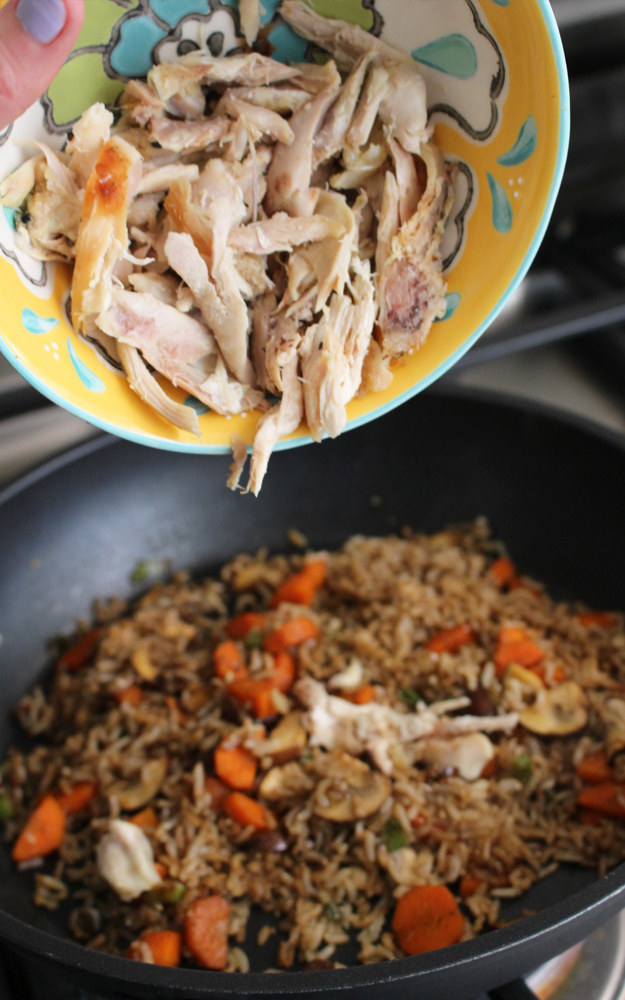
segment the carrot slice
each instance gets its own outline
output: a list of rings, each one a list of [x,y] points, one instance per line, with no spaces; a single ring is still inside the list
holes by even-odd
[[[392,920],[392,928],[402,950],[409,955],[420,954],[456,943],[462,938],[464,930],[464,919],[452,894],[445,885],[423,885],[412,888],[398,900]]]
[[[326,573],[326,560],[318,559],[307,562],[302,570],[287,577],[274,593],[270,601],[270,607],[275,607],[281,603],[285,602],[304,605],[311,605],[316,593],[324,581]]]
[[[376,700],[376,691],[374,686],[370,684],[366,684],[352,692],[343,692],[341,696],[346,700],[357,705],[364,705]]]
[[[228,684],[227,690],[229,695],[245,705],[249,705],[254,715],[260,719],[269,718],[277,713],[273,698],[276,687],[270,679],[258,679],[245,677]]]
[[[226,681],[232,681],[247,677],[247,669],[242,654],[234,641],[227,640],[218,644],[215,648],[213,654],[213,662],[215,673],[222,679]]]
[[[575,769],[578,776],[585,782],[593,785],[606,783],[611,781],[613,777],[612,772],[607,756],[602,749],[587,755],[578,762]]]
[[[93,655],[97,647],[102,631],[101,627],[97,626],[84,633],[80,639],[66,650],[57,660],[57,667],[71,671],[79,669],[86,665]]]
[[[515,626],[508,626],[500,630],[494,657],[494,661],[498,676],[502,676],[506,667],[513,663],[530,668],[541,662],[545,657],[545,652],[527,633],[523,627]]]
[[[615,624],[615,616],[609,612],[595,611],[578,612],[574,617],[585,627],[597,626],[603,628],[608,628]]]
[[[123,689],[115,692],[114,691],[114,696],[119,704],[127,704],[133,707],[137,706],[144,700],[144,693],[142,689],[139,685],[131,685]]]
[[[58,848],[62,842],[65,832],[66,814],[62,807],[54,796],[49,794],[45,796],[31,814],[13,846],[12,857],[14,861],[18,863],[40,857],[50,853]]]
[[[233,791],[223,801],[223,809],[228,816],[243,827],[251,826],[258,830],[266,831],[273,828],[272,813],[256,800],[238,791]]]
[[[577,796],[577,804],[579,808],[618,818],[625,818],[625,783],[610,781],[599,784],[589,785],[580,790]]]
[[[97,786],[95,782],[88,781],[78,783],[66,793],[59,793],[55,795],[56,800],[66,814],[72,814],[83,810],[95,797],[97,793]]]
[[[273,669],[270,679],[276,688],[283,693],[287,693],[293,684],[296,674],[295,662],[290,653],[284,651],[275,653]]]
[[[481,884],[481,881],[475,876],[470,874],[466,874],[461,877],[459,888],[459,893],[462,898],[467,898],[477,891]]]
[[[476,636],[472,628],[467,622],[453,627],[441,630],[430,637],[425,643],[426,647],[429,651],[438,653],[445,652],[455,652],[464,645],[475,643]]]
[[[239,790],[249,790],[253,787],[258,765],[256,757],[246,748],[240,745],[229,746],[222,744],[216,748],[214,756],[214,763],[216,775],[231,788]]]
[[[297,646],[309,640],[319,638],[319,629],[315,622],[304,616],[291,619],[268,634],[263,641],[263,648],[267,651],[275,654],[287,650],[292,647]]]
[[[158,817],[153,807],[148,806],[130,817],[129,821],[142,829],[153,829],[157,827],[158,823]]]
[[[153,959],[154,964],[163,966],[176,967],[180,965],[182,945],[182,936],[179,932],[171,930],[145,931],[141,936],[140,940],[148,946]]]
[[[208,969],[219,970],[225,968],[227,957],[228,925],[231,907],[229,901],[217,894],[198,898],[193,901],[186,914],[184,932],[185,943],[200,965]]]
[[[494,560],[489,569],[487,575],[498,585],[502,587],[508,585],[514,581],[517,575],[517,571],[513,562],[506,556],[502,556]]]
[[[260,631],[264,628],[266,619],[264,614],[256,612],[243,612],[230,620],[226,626],[226,630],[229,636],[233,639],[244,639],[254,630]]]

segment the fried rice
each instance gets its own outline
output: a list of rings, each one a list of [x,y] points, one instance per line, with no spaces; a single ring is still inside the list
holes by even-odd
[[[164,930],[179,934],[181,964],[246,972],[250,947],[269,948],[268,968],[331,968],[355,960],[370,964],[444,944],[407,943],[397,929],[397,902],[421,886],[446,886],[460,917],[454,941],[500,925],[502,900],[520,895],[563,862],[590,867],[602,874],[624,859],[625,636],[623,615],[552,599],[541,584],[520,574],[483,519],[427,536],[407,531],[393,537],[353,537],[337,552],[238,555],[215,576],[200,580],[184,573],[151,587],[137,602],[103,601],[57,661],[51,681],[28,692],[16,712],[31,741],[29,750],[10,749],[0,771],[0,803],[7,840],[40,906],[67,911],[69,933],[91,948],[157,962],[149,934]],[[227,901],[223,959],[205,959],[188,932],[194,905],[207,898]],[[15,850],[38,804],[51,796],[67,811],[60,843],[40,855]],[[225,649],[233,658],[225,669],[219,658]]]

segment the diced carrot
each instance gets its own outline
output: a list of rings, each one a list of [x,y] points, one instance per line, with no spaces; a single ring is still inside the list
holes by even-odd
[[[221,808],[223,801],[230,792],[230,789],[220,780],[212,776],[207,776],[205,780],[205,789],[210,794],[212,804],[215,810],[219,810]]]
[[[353,704],[360,705],[368,704],[376,699],[376,691],[374,686],[370,684],[366,684],[352,692],[342,692],[342,697]]]
[[[97,647],[102,631],[101,627],[96,626],[83,634],[80,639],[66,650],[57,660],[57,667],[71,671],[79,669],[86,665],[93,655]]]
[[[598,826],[602,821],[602,817],[600,813],[589,809],[578,809],[578,820],[583,824],[589,826]]]
[[[154,867],[158,874],[162,880],[166,879],[168,875],[168,869],[166,865],[161,862],[154,862]]]
[[[413,888],[400,897],[397,903],[392,920],[392,928],[402,950],[409,955],[420,954],[453,944],[461,940],[464,930],[464,919],[452,894],[445,885],[421,885]]]
[[[524,628],[517,626],[509,626],[501,629],[498,636],[497,645],[494,656],[494,661],[498,676],[502,676],[507,666],[513,663],[530,668],[541,662],[545,657],[545,652],[527,633]]]
[[[311,605],[316,593],[324,581],[326,573],[326,564],[324,560],[318,559],[307,562],[302,570],[287,577],[274,593],[270,601],[270,607],[275,607],[281,603],[285,602],[304,605]]]
[[[227,682],[247,677],[247,669],[242,654],[234,641],[230,640],[226,640],[218,644],[215,648],[213,654],[213,663],[216,675]]]
[[[517,575],[516,567],[512,561],[507,556],[502,556],[494,560],[489,569],[487,575],[497,583],[501,587],[508,585],[514,581]]]
[[[284,693],[288,692],[293,684],[296,674],[295,662],[290,653],[283,651],[274,654],[274,659],[273,670],[270,678],[275,687],[280,691]]]
[[[466,874],[461,877],[459,888],[459,893],[462,898],[466,898],[474,894],[481,885],[481,881],[475,875]]]
[[[55,795],[56,800],[66,814],[72,814],[83,810],[95,797],[97,793],[97,786],[95,782],[88,781],[78,783],[67,792],[63,793],[59,793]]]
[[[577,804],[579,808],[591,810],[601,814],[625,819],[625,783],[609,781],[599,784],[589,785],[581,789],[577,796]]]
[[[431,636],[425,643],[426,647],[429,651],[438,653],[445,652],[455,652],[464,645],[475,643],[476,636],[472,628],[469,624],[465,623],[449,628],[444,629]]]
[[[182,936],[179,932],[171,930],[145,931],[141,936],[140,940],[149,947],[153,962],[156,965],[171,967],[176,967],[180,965],[182,944]]]
[[[144,693],[142,689],[139,685],[131,685],[123,689],[115,692],[114,695],[119,704],[127,704],[133,707],[137,706],[144,700]]]
[[[238,791],[233,791],[223,801],[224,812],[232,819],[243,827],[251,826],[258,830],[267,831],[274,827],[272,813],[256,800]]]
[[[185,943],[200,965],[208,969],[219,970],[225,968],[227,957],[228,925],[231,907],[229,901],[217,894],[198,898],[193,901],[186,914],[184,932]]]
[[[587,611],[585,612],[579,612],[574,616],[580,624],[586,627],[597,626],[603,628],[609,628],[615,624],[615,616],[609,612],[595,611]]]
[[[158,823],[158,817],[153,807],[148,806],[130,817],[129,821],[142,829],[153,829],[157,827]]]
[[[47,794],[31,814],[13,846],[12,858],[17,863],[41,857],[57,849],[62,843],[65,831],[66,813],[53,795]]]
[[[229,636],[233,639],[244,639],[253,631],[262,631],[265,626],[266,618],[264,614],[257,612],[243,612],[230,620],[226,626],[226,630]]]
[[[427,818],[423,813],[418,813],[410,818],[411,826],[415,829],[419,829],[424,826],[427,822]]]
[[[239,790],[249,790],[253,787],[258,765],[256,757],[246,748],[241,745],[228,746],[227,743],[223,743],[216,748],[214,756],[214,764],[216,775],[231,788]]]
[[[595,785],[610,782],[613,778],[612,770],[604,750],[599,750],[589,754],[577,762],[575,769],[578,776],[586,783]]]
[[[263,649],[274,654],[299,645],[309,640],[319,638],[319,629],[315,622],[304,616],[291,619],[275,629],[266,636],[263,641]]]
[[[260,719],[269,718],[277,713],[273,697],[276,687],[270,679],[264,678],[257,679],[245,677],[234,681],[227,686],[228,694],[245,705],[249,705],[254,715]]]

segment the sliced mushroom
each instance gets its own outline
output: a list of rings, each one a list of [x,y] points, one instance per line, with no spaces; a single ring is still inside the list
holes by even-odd
[[[147,761],[142,767],[139,777],[135,781],[129,782],[119,782],[113,785],[108,791],[108,796],[116,798],[122,810],[129,811],[141,808],[154,798],[158,791],[167,772],[168,763],[166,757]]]
[[[567,681],[549,690],[540,691],[533,705],[520,712],[519,721],[528,730],[539,735],[565,736],[575,733],[584,727],[587,721],[586,698],[580,686],[572,681]]]
[[[311,792],[313,787],[313,781],[298,763],[292,761],[281,766],[272,767],[264,776],[259,787],[259,797],[269,801],[278,801],[282,799],[290,798]]]
[[[267,739],[257,740],[251,748],[254,753],[260,757],[268,756],[272,758],[274,764],[283,764],[296,758],[300,757],[306,746],[308,738],[307,733],[302,724],[302,713],[298,711],[293,711],[284,716],[272,731]]]
[[[326,771],[327,776],[320,781],[315,791],[313,802],[313,812],[320,817],[337,822],[347,822],[357,820],[371,815],[377,811],[390,793],[391,785],[389,779],[383,774],[373,770],[360,760],[346,753],[340,751],[330,756]]]
[[[515,679],[525,686],[537,690],[544,689],[545,685],[537,673],[519,664],[513,663],[506,668],[505,677]]]

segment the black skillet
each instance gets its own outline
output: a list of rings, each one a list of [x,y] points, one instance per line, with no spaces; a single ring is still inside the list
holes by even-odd
[[[143,559],[167,560],[172,569],[213,570],[234,553],[267,545],[271,550],[288,550],[287,529],[303,530],[313,547],[336,546],[352,533],[386,533],[406,524],[427,531],[485,514],[521,569],[547,582],[556,596],[581,598],[594,608],[625,607],[625,574],[623,567],[625,500],[625,441],[584,422],[496,397],[438,389],[419,396],[388,415],[334,441],[274,454],[260,497],[234,495],[225,488],[228,457],[194,457],[152,450],[101,436],[25,477],[0,495],[0,609],[1,719],[0,753],[18,736],[9,721],[11,707],[46,666],[46,639],[70,630],[79,617],[88,615],[94,596],[131,594],[130,572]],[[0,939],[26,957],[29,975],[41,982],[67,983],[67,997],[79,996],[81,988],[105,998],[190,998],[345,997],[398,1000],[414,995],[429,1000],[465,1000],[519,976],[581,939],[625,905],[625,864],[600,880],[592,873],[567,868],[546,880],[521,902],[537,913],[472,941],[422,956],[377,965],[319,972],[238,975],[161,968],[93,953],[67,940],[60,916],[32,907],[29,875],[14,872],[6,851],[0,851]],[[253,969],[268,959],[252,954]]]

